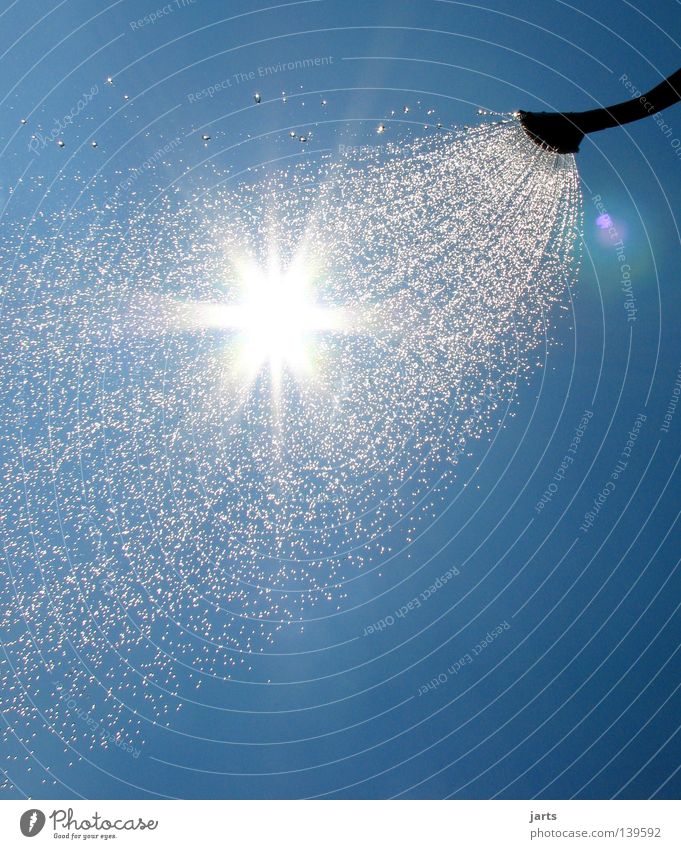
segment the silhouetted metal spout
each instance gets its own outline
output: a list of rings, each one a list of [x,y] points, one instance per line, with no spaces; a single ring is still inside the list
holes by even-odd
[[[577,152],[584,135],[636,121],[654,114],[678,102],[681,98],[681,68],[652,90],[634,99],[605,108],[579,112],[560,113],[556,112],[519,112],[520,121],[527,134],[539,145],[543,148],[556,153],[572,153]]]

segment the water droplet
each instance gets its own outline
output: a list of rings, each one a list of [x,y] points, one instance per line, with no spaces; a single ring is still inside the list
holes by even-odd
[[[26,125],[28,122],[26,118],[22,118],[21,120],[21,124],[24,125]]]
[[[64,148],[65,147],[65,143],[63,140],[59,139],[57,142],[57,144],[60,148]]]
[[[106,84],[109,85],[113,85],[113,77],[111,76],[107,76],[106,80]]]
[[[254,95],[254,100],[256,104],[260,104],[262,99],[261,93],[257,92]]]
[[[203,134],[202,136],[202,140],[205,142],[209,141],[211,140],[211,136],[207,134]]]
[[[406,104],[403,108],[403,110],[404,114],[405,114],[409,113],[410,109],[411,108],[407,105]]]
[[[376,131],[379,135],[380,134],[384,133],[386,128],[384,124],[380,124],[376,129]]]
[[[91,147],[93,148],[97,148],[98,146],[98,144],[96,140],[92,140],[91,143]]]

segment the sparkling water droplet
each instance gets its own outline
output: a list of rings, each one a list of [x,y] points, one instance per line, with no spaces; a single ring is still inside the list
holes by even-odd
[[[26,446],[28,466],[45,472],[45,493],[32,481],[45,530],[64,522],[63,538],[84,539],[78,577],[99,621],[92,628],[74,609],[68,572],[45,556],[56,614],[46,607],[44,585],[17,569],[18,594],[37,635],[12,646],[23,670],[39,669],[54,661],[68,685],[63,697],[78,707],[54,712],[63,743],[97,753],[136,738],[147,725],[173,727],[162,691],[180,699],[174,655],[208,678],[245,666],[232,655],[263,651],[251,639],[271,642],[276,632],[301,629],[309,604],[334,604],[331,589],[389,550],[368,545],[396,529],[447,463],[470,456],[467,446],[493,428],[497,408],[515,396],[515,377],[539,358],[545,343],[546,314],[563,301],[579,213],[579,179],[573,159],[542,158],[527,148],[520,126],[506,122],[407,141],[383,160],[329,159],[321,173],[316,157],[254,185],[218,185],[208,208],[194,196],[150,214],[144,193],[127,191],[119,199],[132,223],[121,252],[117,208],[111,208],[111,221],[82,210],[87,228],[65,228],[59,251],[26,249],[13,285],[29,294],[36,279],[52,284],[59,310],[43,307],[32,314],[51,331],[31,334],[31,346],[9,345],[18,367],[7,370],[7,398],[21,394],[27,369],[41,376],[43,359],[58,357],[50,385],[31,395],[36,432]],[[234,261],[215,242],[216,232],[227,247],[248,244],[265,263],[269,246],[311,242],[312,258],[341,272],[322,276],[329,301],[357,311],[363,335],[344,334],[342,345],[320,347],[320,386],[299,391],[282,370],[280,409],[296,413],[274,417],[264,391],[225,387],[225,368],[241,355],[225,338],[216,357],[196,357],[206,346],[203,333],[175,332],[169,371],[165,340],[175,330],[175,288],[199,298],[197,320],[218,295],[214,283]],[[0,670],[0,706],[14,699],[28,733],[41,727],[31,696],[47,683],[37,672],[10,691],[5,667]],[[113,653],[147,650],[147,637],[126,614],[140,612],[162,650],[148,654],[142,674],[111,666]],[[203,590],[254,614],[222,621],[197,606]],[[103,349],[100,320],[130,322],[112,361]],[[145,291],[158,268],[172,268],[176,278],[165,289],[172,315]],[[23,476],[2,466],[0,497],[4,505],[19,503]],[[137,550],[139,581],[130,579],[117,552],[108,549],[123,530],[122,549]],[[63,511],[51,506],[49,479],[55,457],[62,457]],[[67,404],[54,404],[58,427],[50,429],[51,399],[77,399],[81,393],[103,403],[83,404],[74,420]],[[124,528],[94,494],[102,485],[124,509]],[[30,549],[32,524],[17,521],[17,552]],[[98,712],[87,689],[100,677],[106,702]],[[176,554],[186,573],[174,579],[161,544]],[[124,393],[101,378],[120,359],[116,375],[128,384]],[[82,298],[84,286],[101,279],[100,298]],[[411,468],[425,470],[417,487],[403,487]],[[526,185],[534,179],[534,191],[509,197],[508,185]],[[110,435],[113,450],[94,450],[104,427]],[[195,489],[193,466],[215,469]],[[433,239],[433,221],[446,221],[458,210],[455,227],[443,226]],[[93,667],[89,678],[78,671],[81,650]],[[194,634],[216,650],[194,652]],[[28,338],[12,316],[5,330]],[[143,460],[128,447],[142,436]],[[282,593],[293,583],[305,591],[290,598]],[[262,552],[279,567],[261,569]],[[220,509],[219,521],[207,520],[206,509]],[[170,468],[183,485],[166,485]],[[389,332],[387,355],[366,353],[381,348]],[[262,328],[256,321],[252,336],[260,346]],[[246,489],[255,517],[243,511]],[[82,447],[89,451],[86,465],[76,462]],[[410,521],[403,538],[409,543],[416,525]],[[385,505],[369,518],[368,502]],[[352,560],[335,552],[366,551]],[[78,421],[78,449],[69,437]],[[235,552],[224,545],[227,524]],[[10,615],[21,628],[23,608]],[[451,398],[457,398],[456,421],[451,419]],[[376,470],[368,484],[361,468]],[[51,247],[51,232],[36,235]],[[74,277],[63,287],[64,268]]]
[[[261,93],[257,92],[254,95],[254,100],[256,104],[260,104],[262,99]]]

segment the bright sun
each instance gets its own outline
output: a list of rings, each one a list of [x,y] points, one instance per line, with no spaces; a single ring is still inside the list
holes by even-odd
[[[277,261],[271,260],[267,269],[252,263],[241,262],[237,266],[238,297],[231,303],[196,303],[184,305],[190,309],[185,318],[192,326],[213,327],[229,331],[237,354],[237,367],[242,380],[253,381],[265,367],[269,369],[273,389],[279,388],[283,372],[287,371],[296,378],[302,378],[313,371],[315,341],[323,333],[344,331],[344,314],[341,310],[322,306],[316,301],[311,269],[299,260],[283,271]]]
[[[264,271],[254,265],[241,269],[242,299],[232,312],[232,327],[239,333],[239,353],[242,365],[251,377],[268,364],[273,380],[278,380],[286,367],[293,375],[301,376],[310,370],[312,363],[312,351],[315,334],[340,329],[340,312],[322,307],[314,300],[314,292],[304,268],[298,265],[282,273],[275,265]]]

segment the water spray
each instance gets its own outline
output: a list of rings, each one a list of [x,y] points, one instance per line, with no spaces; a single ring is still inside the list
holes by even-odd
[[[527,134],[541,147],[555,153],[576,153],[584,135],[636,121],[661,111],[681,100],[681,68],[655,87],[634,99],[611,106],[582,112],[519,112],[520,121]]]

